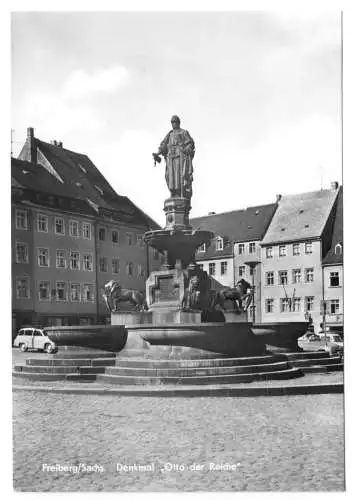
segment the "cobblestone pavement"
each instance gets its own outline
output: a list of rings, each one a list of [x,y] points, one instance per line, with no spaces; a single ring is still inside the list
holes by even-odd
[[[149,398],[51,394],[31,392],[14,392],[14,488],[19,491],[289,491],[343,491],[344,485],[343,395],[326,395],[243,398]],[[117,471],[117,464],[144,466],[155,470]],[[222,464],[224,470],[216,470],[211,464]],[[72,467],[70,471],[57,470],[63,466]],[[166,469],[168,463],[176,464],[171,471]],[[201,470],[193,470],[193,464],[198,464]]]

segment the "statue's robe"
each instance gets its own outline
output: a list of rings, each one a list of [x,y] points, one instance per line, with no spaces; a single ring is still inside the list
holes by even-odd
[[[172,129],[166,136],[160,144],[159,151],[165,158],[166,166],[165,176],[167,185],[171,193],[171,196],[178,196],[191,198],[192,194],[193,169],[192,160],[194,156],[195,148],[194,142],[187,130],[179,129]]]

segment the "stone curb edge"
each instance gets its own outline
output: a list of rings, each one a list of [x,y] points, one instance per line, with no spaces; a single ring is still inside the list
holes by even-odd
[[[344,393],[344,383],[337,384],[303,385],[271,387],[249,387],[249,388],[213,386],[214,387],[200,387],[180,388],[176,387],[170,388],[165,387],[157,389],[148,388],[144,389],[140,388],[119,389],[115,388],[102,388],[54,387],[44,387],[24,386],[18,385],[13,387],[13,392],[24,391],[65,394],[102,395],[132,396],[139,397],[225,397],[243,397],[266,396],[308,395],[315,394],[337,394]]]

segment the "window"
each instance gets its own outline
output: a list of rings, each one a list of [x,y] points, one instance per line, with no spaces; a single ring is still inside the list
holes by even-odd
[[[127,275],[131,277],[132,275],[133,277],[133,264],[132,262],[128,262],[126,267]]]
[[[330,272],[330,287],[339,287],[339,272]]]
[[[339,312],[339,306],[340,304],[339,299],[332,299],[330,302],[330,314],[338,314]]]
[[[273,258],[273,247],[266,247],[266,258]]]
[[[107,258],[105,257],[100,257],[99,262],[99,268],[100,272],[107,272],[108,268],[107,262]]]
[[[265,300],[265,312],[268,313],[273,313],[274,311],[274,299],[270,298],[266,299]]]
[[[266,275],[266,285],[269,286],[274,285],[274,272],[267,272]]]
[[[85,222],[83,222],[82,227],[82,235],[84,239],[91,239],[91,223]]]
[[[209,275],[213,275],[211,276],[215,275],[215,263],[209,263]]]
[[[280,301],[280,312],[289,312],[289,302],[287,298],[281,298]]]
[[[223,275],[227,274],[227,268],[228,262],[226,261],[222,261],[220,265],[221,269],[221,275]]]
[[[254,242],[250,243],[249,244],[249,253],[252,254],[256,252],[256,246]]]
[[[39,300],[42,301],[49,301],[50,299],[50,282],[48,281],[40,281],[39,284]]]
[[[80,268],[80,255],[78,251],[71,251],[70,254],[70,269],[75,270],[79,270]]]
[[[153,258],[154,260],[158,260],[159,258],[159,253],[157,249],[155,247],[153,250]]]
[[[83,287],[83,301],[86,302],[93,302],[94,300],[94,288],[92,284],[84,283],[82,289]]]
[[[78,221],[74,220],[70,220],[72,221],[69,221],[69,233],[71,237],[79,237],[79,225]]]
[[[198,252],[206,252],[206,244],[204,243],[198,248]]]
[[[288,283],[288,275],[287,271],[279,271],[279,284],[282,285],[287,285]]]
[[[65,228],[64,219],[62,218],[55,218],[55,234],[60,235],[64,235],[65,233]]]
[[[106,237],[106,229],[104,228],[99,228],[99,240],[101,241],[105,241]]]
[[[301,281],[301,271],[300,269],[296,269],[292,271],[292,281],[294,284],[302,282]]]
[[[132,246],[134,243],[133,238],[133,234],[131,233],[126,233],[127,242],[128,246]]]
[[[142,264],[138,264],[138,276],[140,277],[144,277],[145,273],[145,270],[143,265]]]
[[[286,255],[286,245],[280,245],[279,248],[279,257],[287,256]]]
[[[238,252],[240,255],[245,253],[245,245],[242,243],[241,242],[238,246]]]
[[[338,255],[336,254],[341,255],[342,253],[342,245],[339,243],[337,243],[335,247],[335,254]]]
[[[137,246],[138,244],[141,248],[144,244],[143,235],[137,235]]]
[[[224,246],[224,243],[223,238],[219,237],[217,237],[216,240],[216,250],[218,251],[223,250]]]
[[[28,264],[28,245],[24,243],[18,242],[16,242],[16,263],[23,263]]]
[[[56,300],[59,301],[66,301],[67,299],[67,284],[64,282],[57,282],[56,285]]]
[[[38,248],[37,254],[38,256],[38,266],[41,267],[49,267],[49,249],[47,248]]]
[[[112,243],[115,244],[119,244],[119,232],[116,230],[112,230],[111,239],[112,237]]]
[[[305,254],[311,254],[312,252],[312,242],[306,242],[305,245]]]
[[[314,269],[312,268],[307,268],[305,271],[305,282],[308,283],[309,283],[314,281]]]
[[[92,254],[83,254],[83,270],[86,271],[93,271],[93,258]]]
[[[40,214],[38,214],[37,217],[37,231],[40,232],[48,232],[48,216]]]
[[[244,277],[246,274],[246,267],[244,266],[239,266],[239,277]]]
[[[30,298],[29,287],[29,278],[27,277],[22,277],[20,278],[16,278],[16,295],[17,299],[26,299]]]
[[[66,254],[65,250],[56,250],[56,268],[66,268]]]
[[[16,210],[16,229],[20,229],[27,230],[28,228],[28,221],[27,212],[24,210]]]
[[[314,297],[312,296],[309,296],[305,297],[305,311],[308,312],[313,311],[314,307]]]
[[[292,300],[292,311],[296,312],[300,312],[301,310],[301,298],[298,297],[294,297]]]
[[[114,258],[113,260],[112,258],[112,273],[114,274],[118,274],[120,270],[120,265],[119,260],[118,258]]]
[[[294,245],[293,243],[293,255],[296,256],[300,255],[300,245],[299,243],[295,243]]]
[[[70,300],[73,302],[77,302],[81,301],[81,289],[80,284],[76,283],[71,283],[70,288]]]

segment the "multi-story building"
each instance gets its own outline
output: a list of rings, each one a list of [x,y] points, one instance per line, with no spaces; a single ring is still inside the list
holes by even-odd
[[[194,228],[212,231],[215,235],[209,247],[202,245],[196,253],[196,262],[214,278],[213,283],[215,288],[226,286],[233,287],[239,279],[243,278],[251,284],[254,278],[255,296],[255,320],[260,322],[261,316],[260,307],[261,301],[260,297],[261,279],[260,266],[256,264],[253,277],[249,262],[260,263],[261,254],[260,249],[260,243],[271,221],[277,207],[277,203],[252,207],[240,210],[217,214],[211,212],[208,216],[191,219],[191,223]],[[251,310],[249,310],[250,320],[252,316]]]
[[[323,311],[325,314],[325,322],[328,327],[334,330],[338,330],[343,331],[344,322],[343,321],[344,306],[343,279],[343,190],[342,186],[339,191],[333,232],[331,246],[323,260],[323,298],[325,305]]]
[[[321,321],[321,303],[323,292],[322,260],[327,254],[331,246],[332,236],[338,196],[338,183],[333,183],[331,189],[295,195],[284,196],[280,198],[277,209],[261,244],[261,268],[262,278],[261,283],[262,311],[261,318],[262,322],[302,321],[311,314],[316,332],[320,329]]]
[[[25,324],[73,324],[107,320],[109,315],[102,297],[103,286],[111,279],[116,279],[123,287],[144,291],[146,278],[150,270],[159,266],[161,262],[160,256],[146,247],[142,239],[144,232],[151,229],[157,229],[158,225],[127,198],[117,194],[87,156],[64,149],[61,143],[48,144],[34,137],[34,130],[30,128],[19,159],[12,159],[12,179],[13,325],[16,329]]]

